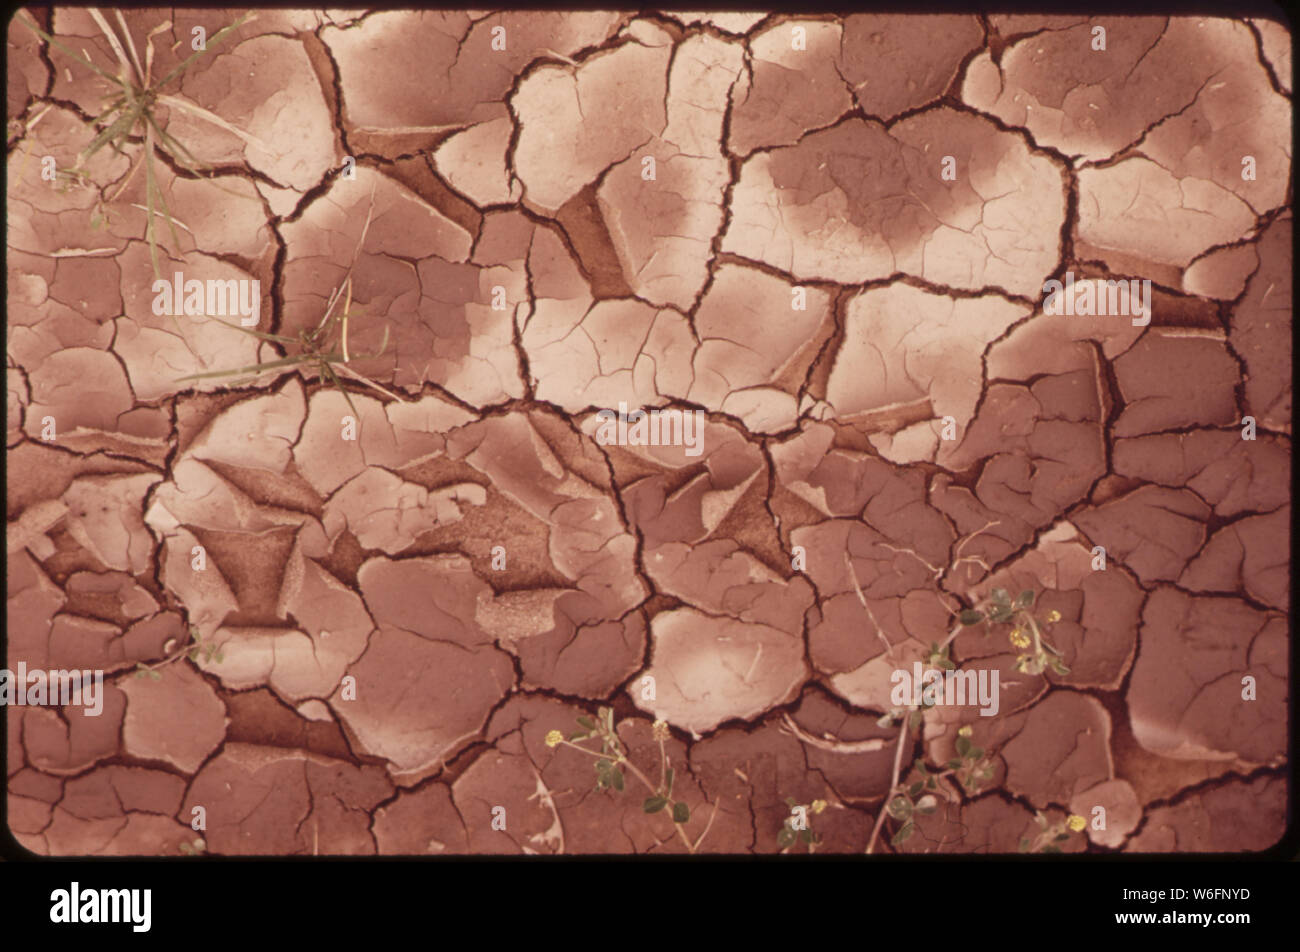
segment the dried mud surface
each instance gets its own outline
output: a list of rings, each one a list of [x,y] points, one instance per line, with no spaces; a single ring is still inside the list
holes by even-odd
[[[260,282],[262,330],[292,336],[314,325],[352,268],[351,366],[393,396],[346,377],[349,401],[311,368],[280,368],[250,381],[182,376],[282,359],[286,348],[197,318],[154,314],[141,139],[97,153],[72,189],[41,180],[44,155],[66,169],[94,138],[104,80],[16,23],[7,28],[7,666],[106,671],[104,711],[8,706],[8,827],[26,849],[48,855],[180,855],[201,805],[209,854],[682,853],[669,815],[642,812],[643,788],[596,792],[592,758],[545,738],[610,705],[633,763],[658,771],[657,718],[700,852],[775,854],[789,799],[829,804],[814,820],[819,852],[863,852],[891,784],[899,728],[881,726],[894,668],[907,668],[994,587],[1037,590],[1071,674],[1018,675],[1005,633],[964,632],[952,645],[956,665],[1002,671],[999,713],[937,706],[901,759],[945,763],[966,723],[997,769],[975,796],[946,781],[940,809],[892,852],[1013,853],[1035,820],[1106,808],[1109,825],[1073,838],[1066,851],[1256,851],[1275,843],[1285,828],[1289,637],[1292,245],[1290,35],[1269,20],[1084,17],[265,10],[182,74],[170,91],[256,138],[251,142],[178,107],[165,126],[209,171],[160,162],[158,182],[182,231],[157,230],[166,275]],[[1043,282],[1064,276],[1152,280],[1152,320],[1043,314]],[[703,412],[701,448],[601,444],[597,412],[620,405]],[[213,36],[241,10],[123,10],[136,44],[154,32],[155,74],[179,64],[196,26]],[[85,9],[31,10],[45,29],[111,72],[116,55]],[[222,659],[176,657],[192,626]],[[132,674],[171,657],[156,680]]]

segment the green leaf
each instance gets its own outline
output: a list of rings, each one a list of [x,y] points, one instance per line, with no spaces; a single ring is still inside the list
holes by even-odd
[[[671,768],[667,768],[665,772],[664,781],[664,796],[671,796],[673,787],[674,777],[674,770]]]
[[[963,758],[967,756],[971,749],[971,743],[969,738],[960,735],[956,738],[955,745],[956,752]]]
[[[937,782],[935,776],[932,775],[928,777],[925,785],[926,789],[933,790],[937,790]]]
[[[197,659],[199,652],[199,648],[195,647],[190,649],[187,653],[188,657],[191,662],[197,661]]]
[[[150,670],[149,673],[150,677],[154,680],[161,680],[162,674],[155,670]]]
[[[921,758],[917,758],[914,762],[914,767],[918,772],[924,776],[928,775],[928,771],[924,760]]]
[[[959,616],[960,623],[964,626],[972,626],[978,624],[983,621],[985,616],[982,612],[971,609],[966,609],[961,612]]]
[[[777,834],[777,846],[782,849],[787,848],[795,843],[797,839],[797,833],[787,825]]]
[[[888,728],[893,724],[894,716],[888,713],[878,718],[876,722],[877,726],[884,728]]]
[[[914,824],[909,821],[902,826],[894,835],[891,840],[891,844],[895,846],[900,845],[908,839],[914,831]]]
[[[970,751],[970,758],[977,761],[984,757],[985,751],[983,747],[972,747]]]
[[[1062,842],[1070,839],[1070,835],[1064,832],[1059,834],[1055,837],[1055,842]]]
[[[926,795],[916,802],[916,811],[924,815],[929,815],[935,813],[937,809],[937,799],[932,795]]]
[[[1032,589],[1026,589],[1019,594],[1014,604],[1015,609],[1025,609],[1031,607],[1034,601],[1035,593]]]
[[[1005,589],[999,588],[994,588],[991,593],[991,599],[994,604],[1000,608],[1010,608],[1009,594]]]
[[[584,716],[579,716],[577,719],[577,723],[589,731],[594,731],[596,728],[596,723],[590,717]]]
[[[887,810],[889,815],[895,819],[904,820],[908,819],[912,815],[913,809],[913,804],[907,799],[900,796],[893,799],[888,803]]]
[[[813,834],[811,830],[805,829],[806,830],[799,831],[798,838],[800,842],[810,845],[813,841]]]
[[[951,759],[946,763],[947,769],[959,769],[962,765],[962,761],[959,759]]]
[[[792,809],[798,805],[796,799],[790,796],[787,796],[784,802]]]
[[[618,769],[613,769],[610,774],[614,788],[620,792],[624,790],[625,784],[624,775],[622,771]]]
[[[1044,853],[1059,854],[1063,851],[1058,846],[1050,844],[1042,847],[1041,852]]]
[[[647,814],[654,814],[664,809],[669,804],[667,798],[660,796],[653,796],[646,799],[643,804],[643,811]]]
[[[690,817],[690,811],[688,805],[683,802],[678,802],[673,805],[672,812],[672,816],[674,823],[683,824],[689,821]]]
[[[609,771],[613,766],[613,762],[607,759],[601,758],[596,763],[596,767],[598,771]]]
[[[1027,853],[1031,844],[1029,838],[1022,838],[1019,842],[1018,852]]]
[[[576,731],[569,735],[568,739],[571,743],[587,739],[591,735],[580,731]]]
[[[217,663],[222,663],[224,660],[224,654],[221,649],[217,649],[213,657]]]
[[[921,792],[924,787],[924,781],[917,780],[911,784],[908,789],[908,795],[913,798],[914,798]]]
[[[919,730],[923,721],[923,716],[921,711],[914,711],[910,716],[908,724],[911,731],[915,732]]]
[[[990,614],[990,621],[997,623],[1005,623],[1011,621],[1014,616],[1012,612],[1009,608],[1000,607]]]

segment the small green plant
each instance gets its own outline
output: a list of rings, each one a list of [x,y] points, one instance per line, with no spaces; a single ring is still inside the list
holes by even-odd
[[[179,848],[181,853],[190,856],[198,856],[206,854],[206,841],[202,838],[197,838],[192,841],[185,841],[181,842]]]
[[[1043,628],[1060,620],[1060,612],[1052,610],[1040,621],[1032,611],[1035,601],[1035,591],[1027,589],[1021,592],[1013,603],[1006,589],[996,588],[990,594],[990,603],[984,610],[968,609],[961,612],[959,618],[962,625],[968,627],[984,624],[987,632],[992,630],[992,625],[1007,624],[1014,625],[1008,637],[1012,645],[1019,649],[1033,648],[1017,657],[1016,668],[1022,673],[1039,675],[1049,668],[1060,676],[1069,675],[1070,669],[1062,662],[1063,654],[1046,640],[1042,632]]]
[[[355,416],[359,414],[339,376],[343,374],[395,400],[402,398],[349,366],[353,358],[368,359],[382,356],[388,345],[389,331],[386,325],[380,346],[375,353],[352,354],[349,345],[350,321],[361,313],[352,311],[353,272],[372,219],[373,211],[373,191],[370,208],[345,278],[331,293],[321,320],[314,328],[304,329],[295,337],[259,331],[216,318],[211,318],[224,326],[295,351],[281,358],[242,367],[194,374],[178,378],[177,383],[210,378],[241,377],[248,381],[269,371],[286,368],[308,367],[314,370],[318,378],[329,382],[341,392]]]
[[[1080,815],[1072,814],[1057,823],[1049,825],[1049,821],[1042,811],[1036,811],[1035,819],[1040,831],[1032,838],[1026,837],[1019,840],[1019,853],[1037,853],[1050,854],[1063,852],[1059,844],[1070,839],[1072,833],[1080,833],[1085,829],[1087,821]]]
[[[827,807],[826,800],[816,799],[809,804],[800,804],[792,797],[786,797],[785,801],[792,813],[785,818],[782,829],[777,835],[776,842],[782,853],[787,853],[797,844],[805,845],[809,854],[813,853],[822,839],[812,828],[811,816],[820,815]]]
[[[656,783],[631,761],[618,734],[613,709],[602,705],[594,719],[584,715],[577,718],[578,729],[565,736],[561,730],[550,730],[546,736],[547,747],[567,746],[595,758],[596,790],[623,792],[626,785],[625,770],[633,775],[650,794],[643,802],[642,809],[645,814],[667,813],[678,835],[690,853],[696,852],[711,828],[713,816],[699,838],[693,842],[687,836],[682,826],[690,820],[691,812],[687,803],[673,796],[675,774],[666,751],[669,729],[666,722],[657,719],[652,726],[652,736],[657,741],[660,753],[660,780]],[[600,751],[582,745],[591,740],[600,740]]]
[[[915,833],[915,817],[931,814],[938,808],[939,779],[952,776],[969,796],[975,795],[994,774],[994,765],[984,749],[973,744],[971,726],[960,727],[954,747],[957,756],[947,761],[943,769],[935,771],[920,758],[914,760],[915,779],[905,784],[899,782],[905,752],[913,748],[919,739],[926,709],[935,705],[924,697],[921,704],[891,709],[876,721],[881,728],[900,724],[892,781],[865,850],[870,855],[888,818],[897,824],[889,842],[897,848]],[[1009,641],[1018,649],[1033,648],[1017,657],[1016,668],[1023,673],[1040,674],[1047,668],[1062,676],[1071,670],[1062,662],[1062,653],[1047,641],[1042,630],[1060,620],[1060,613],[1054,610],[1038,619],[1033,610],[1038,597],[1032,589],[1023,590],[1013,601],[1005,589],[995,587],[981,604],[957,613],[956,624],[943,642],[931,642],[924,661],[929,667],[952,671],[957,667],[950,657],[952,643],[965,630],[983,624],[987,634],[997,625],[1010,625]]]
[[[213,35],[201,49],[193,53],[158,81],[152,78],[154,36],[170,27],[170,21],[152,30],[146,38],[143,62],[121,12],[114,11],[120,36],[97,9],[91,7],[88,12],[104,35],[119,64],[118,75],[111,74],[42,29],[28,16],[20,21],[32,32],[91,71],[107,84],[102,99],[103,108],[93,121],[100,131],[79,156],[76,166],[64,172],[70,181],[84,182],[84,165],[106,145],[120,156],[133,136],[143,139],[143,150],[112,198],[118,197],[142,165],[146,172],[146,236],[155,278],[162,277],[157,254],[156,215],[166,219],[175,243],[179,249],[179,237],[155,168],[155,155],[167,155],[178,165],[194,173],[208,168],[182,144],[169,134],[155,115],[159,106],[188,113],[232,133],[253,145],[266,148],[259,140],[198,105],[164,91],[167,87],[235,30],[255,17],[247,13]],[[102,207],[91,222],[96,228],[105,220]]]
[[[136,678],[148,677],[153,680],[161,680],[161,675],[159,669],[184,657],[195,663],[201,655],[206,662],[224,662],[224,654],[219,645],[203,640],[196,625],[190,625],[189,630],[191,640],[172,652],[164,659],[151,665],[146,665],[142,662],[137,662],[134,674]]]

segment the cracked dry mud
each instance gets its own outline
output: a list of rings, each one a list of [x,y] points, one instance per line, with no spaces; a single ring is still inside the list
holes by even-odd
[[[1065,851],[1257,851],[1285,831],[1291,424],[1291,37],[1282,25],[1261,19],[513,12],[263,11],[181,74],[170,90],[256,140],[177,107],[159,117],[207,171],[160,157],[155,169],[179,234],[156,230],[165,276],[261,282],[261,330],[294,337],[313,326],[351,274],[350,369],[346,397],[307,364],[246,378],[180,377],[282,359],[290,350],[201,317],[155,315],[141,138],[96,152],[73,187],[42,179],[45,155],[67,170],[94,138],[104,80],[12,19],[8,27],[7,668],[104,670],[103,714],[29,705],[6,708],[9,830],[36,854],[181,855],[200,805],[208,854],[682,853],[670,815],[642,812],[643,788],[596,791],[592,757],[546,738],[611,705],[631,762],[658,775],[657,719],[700,852],[776,853],[789,798],[829,804],[813,821],[819,852],[863,852],[891,786],[900,728],[880,726],[894,669],[907,669],[995,588],[1036,590],[1070,674],[1019,674],[1005,629],[963,631],[951,648],[957,667],[1002,672],[999,713],[935,706],[900,761],[944,764],[966,724],[996,769],[976,795],[944,779],[940,808],[891,852],[1013,853],[1036,819],[1107,812]],[[1151,280],[1151,321],[1044,313],[1044,282],[1064,276]],[[606,445],[597,413],[620,405],[703,412],[698,454],[681,445]],[[241,10],[123,10],[134,44],[154,33],[154,76],[180,63],[198,26],[211,38]],[[86,9],[29,9],[59,41],[112,73],[119,61]],[[178,656],[194,630],[221,658]]]

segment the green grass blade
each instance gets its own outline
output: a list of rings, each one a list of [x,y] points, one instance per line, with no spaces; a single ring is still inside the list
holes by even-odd
[[[110,125],[101,131],[82,152],[82,163],[90,158],[107,143],[122,138],[129,134],[139,117],[138,110],[126,111]]]
[[[333,369],[328,361],[322,360],[320,363],[320,368],[333,384],[343,395],[354,415],[359,421],[360,415],[352,401],[348,392]]]
[[[284,344],[295,344],[299,342],[296,338],[262,332],[223,320],[214,316],[208,318],[232,329],[245,333],[263,340]]]
[[[308,362],[312,358],[300,355],[275,360],[237,368],[193,374],[177,378],[177,382],[233,376],[243,374],[258,375],[269,370]]]
[[[206,164],[197,159],[186,147],[160,127],[150,114],[146,114],[149,123],[160,138],[161,143],[177,162],[191,171],[198,171],[207,167]],[[185,153],[183,157],[177,153]]]
[[[121,79],[110,74],[87,59],[63,44],[51,35],[42,30],[33,22],[29,23],[25,20],[21,20],[26,27],[37,35],[53,45],[102,77],[119,86],[125,85]]]
[[[161,89],[173,79],[184,71],[196,60],[212,50],[216,45],[223,41],[228,34],[241,26],[252,18],[252,14],[244,14],[233,23],[219,31],[207,42],[204,49],[196,51],[183,61],[161,80],[153,85],[152,89]]]

